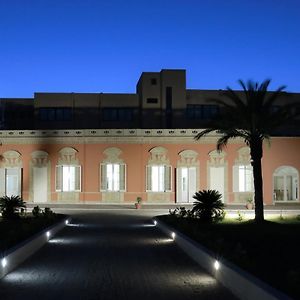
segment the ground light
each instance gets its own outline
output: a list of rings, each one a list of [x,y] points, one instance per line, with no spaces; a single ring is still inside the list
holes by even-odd
[[[176,235],[173,231],[171,235],[173,240],[174,240]]]
[[[3,258],[1,261],[2,267],[5,268],[7,264],[7,262],[6,258]]]
[[[218,262],[217,259],[214,263],[214,266],[215,270],[219,270],[220,266],[219,260]]]

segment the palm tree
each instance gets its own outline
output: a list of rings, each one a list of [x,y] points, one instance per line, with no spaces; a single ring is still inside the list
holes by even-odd
[[[264,80],[261,84],[250,81],[245,84],[241,79],[238,83],[242,86],[243,92],[234,91],[229,87],[222,93],[223,99],[210,99],[215,103],[221,105],[220,113],[216,119],[212,120],[207,129],[202,131],[194,138],[198,140],[208,134],[215,131],[221,135],[217,142],[217,150],[220,151],[225,147],[230,139],[242,138],[246,144],[250,148],[251,164],[253,168],[254,188],[255,193],[254,197],[255,203],[255,221],[259,223],[264,221],[263,199],[263,185],[261,161],[263,156],[263,140],[270,140],[272,133],[281,126],[285,124],[293,118],[294,111],[291,104],[287,104],[279,106],[273,106],[276,101],[283,93],[285,86],[281,86],[275,92],[267,92],[271,80]]]
[[[196,192],[193,196],[193,198],[197,201],[194,201],[192,210],[191,212],[199,217],[201,221],[205,222],[206,223],[210,223],[214,220],[218,220],[223,215],[224,209],[224,205],[221,200],[222,196],[218,191],[214,190],[201,190],[203,191]]]

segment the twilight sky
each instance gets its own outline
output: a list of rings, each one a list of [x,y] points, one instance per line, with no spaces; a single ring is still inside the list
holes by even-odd
[[[272,78],[271,89],[286,84],[288,92],[300,92],[300,0],[125,0],[0,0],[0,97],[33,97],[33,92],[91,92],[134,93],[136,84],[141,72],[172,68],[187,69],[187,89],[219,89],[227,87],[238,88],[237,79],[261,81],[267,78]]]

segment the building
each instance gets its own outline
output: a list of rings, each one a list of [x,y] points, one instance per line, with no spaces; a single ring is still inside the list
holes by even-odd
[[[219,96],[220,91],[202,90],[191,90],[186,88],[185,70],[164,70],[160,72],[143,72],[138,82],[135,94],[73,93],[35,93],[34,99],[0,99],[1,130],[0,135],[0,195],[21,195],[27,202],[42,203],[134,203],[137,197],[141,197],[145,203],[184,203],[193,202],[192,194],[201,189],[216,189],[220,191],[226,204],[241,204],[253,196],[253,186],[249,150],[241,140],[232,141],[223,153],[215,152],[215,147],[217,136],[211,135],[196,143],[194,137],[218,112],[220,108],[206,99]],[[272,138],[271,147],[265,144],[263,163],[264,192],[266,204],[299,202],[299,177],[300,163],[298,151],[300,144],[300,140],[298,132],[284,128]],[[300,101],[300,94],[288,94],[276,104],[281,105],[287,101]]]

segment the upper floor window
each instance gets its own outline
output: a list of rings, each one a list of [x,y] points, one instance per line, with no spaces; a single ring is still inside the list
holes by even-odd
[[[216,105],[192,104],[188,104],[186,110],[187,118],[190,119],[210,119],[214,117],[218,114],[219,110],[219,107]]]
[[[151,78],[151,85],[156,85],[157,83],[157,79],[155,78]]]
[[[42,121],[70,121],[72,118],[72,109],[68,107],[57,107],[53,108],[39,108],[39,119]]]
[[[104,122],[105,121],[132,121],[133,119],[133,109],[131,108],[103,108],[102,113]]]
[[[147,103],[150,104],[154,104],[158,103],[158,99],[156,98],[147,98]]]

